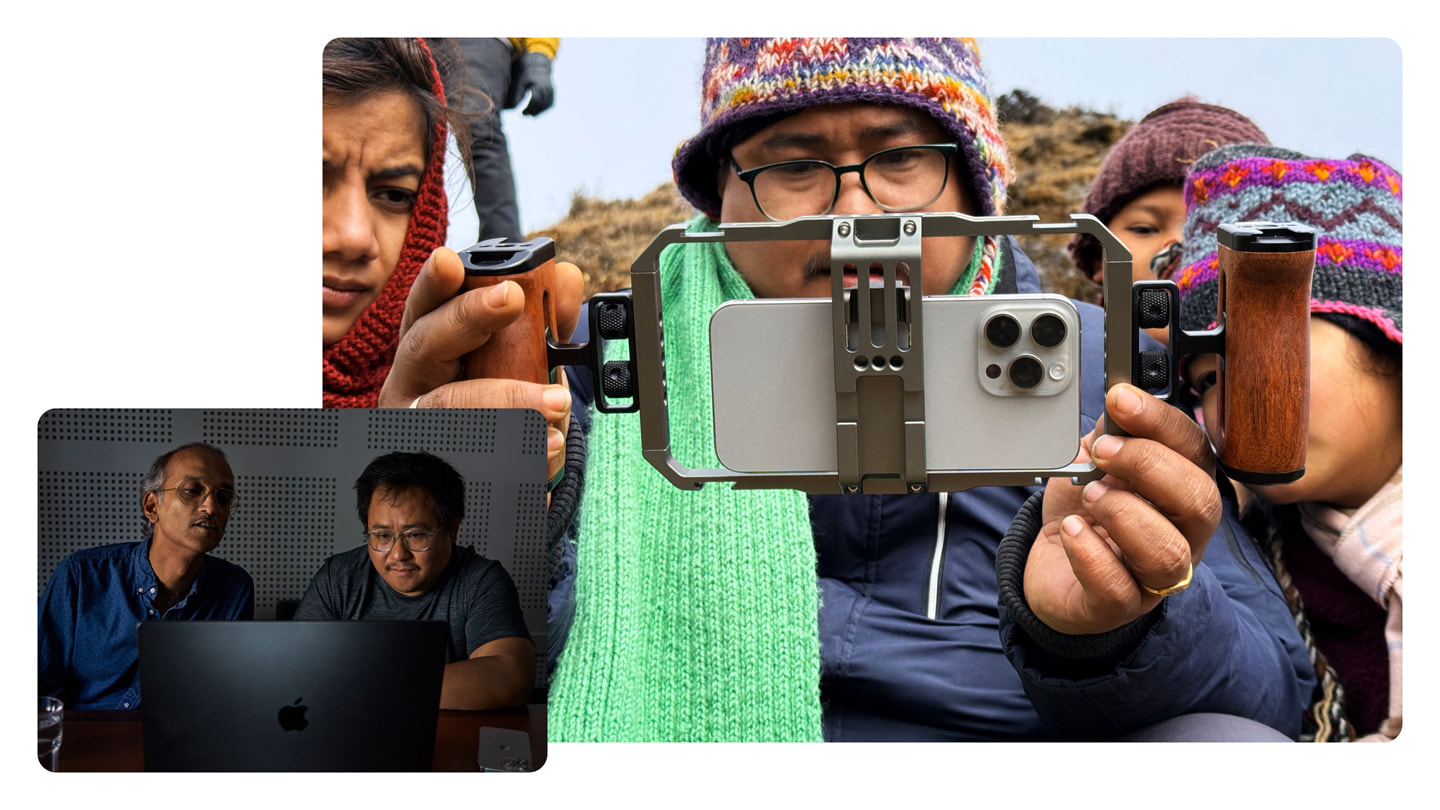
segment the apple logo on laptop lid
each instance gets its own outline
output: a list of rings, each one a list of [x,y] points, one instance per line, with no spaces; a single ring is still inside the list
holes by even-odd
[[[287,731],[302,731],[309,725],[305,715],[309,707],[302,704],[303,698],[297,698],[294,704],[281,707],[278,713],[278,718],[281,728]]]

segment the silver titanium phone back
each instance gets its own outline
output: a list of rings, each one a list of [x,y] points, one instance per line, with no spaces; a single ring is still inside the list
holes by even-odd
[[[1074,305],[1063,296],[1046,294],[994,296],[936,296],[923,299],[925,455],[930,470],[957,471],[1052,469],[1071,464],[1077,455],[1081,430],[1080,401],[1080,321]],[[805,472],[832,473],[837,470],[836,389],[833,366],[832,303],[827,299],[770,299],[726,302],[712,316],[710,330],[715,442],[718,459],[731,471],[751,473]],[[1003,313],[1012,316],[1021,328],[1015,344],[1002,349],[986,339],[986,324]],[[1063,340],[1048,349],[1036,341],[1031,326],[1044,315],[1057,316],[1065,326]],[[1008,370],[1023,356],[1039,362],[1023,361],[1030,370],[1040,369],[1040,382],[1027,389],[1013,383]],[[898,384],[898,378],[876,377],[874,384]],[[893,362],[879,356],[873,362]]]

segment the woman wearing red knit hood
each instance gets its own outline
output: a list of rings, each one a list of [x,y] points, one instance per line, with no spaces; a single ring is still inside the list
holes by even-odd
[[[324,320],[324,406],[329,407],[374,407],[393,359],[406,297],[422,265],[444,241],[447,208],[442,177],[447,113],[439,71],[427,43],[417,39],[335,39],[324,50]]]
[[[523,293],[512,281],[458,296],[464,269],[456,252],[444,247],[447,213],[443,166],[450,111],[436,58],[442,43],[415,39],[333,39],[324,49],[323,400],[324,407],[471,407],[534,408],[548,419],[552,475],[563,462],[570,401],[567,385],[536,385],[510,380],[460,380],[460,359],[523,311]],[[583,279],[574,264],[557,264],[556,310],[564,340],[577,320]]]

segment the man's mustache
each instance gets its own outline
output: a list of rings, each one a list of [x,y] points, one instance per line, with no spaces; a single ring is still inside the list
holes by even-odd
[[[803,278],[807,280],[828,274],[832,271],[828,247],[810,255],[805,261]],[[909,284],[909,269],[903,263],[897,270],[897,282],[903,284]]]
[[[804,278],[808,279],[830,273],[830,257],[828,247],[810,255],[806,260],[804,267]]]

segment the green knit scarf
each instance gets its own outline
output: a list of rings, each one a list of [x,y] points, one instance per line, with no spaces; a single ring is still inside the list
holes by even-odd
[[[709,484],[696,491],[681,490],[668,482],[642,458],[638,414],[597,414],[590,434],[585,489],[579,515],[574,621],[552,682],[548,707],[550,739],[557,741],[821,741],[819,603],[816,556],[805,494],[787,490],[734,491],[726,484]],[[660,261],[672,454],[687,467],[719,468],[713,445],[708,326],[711,313],[725,300],[755,297],[718,242],[671,246]],[[691,223],[691,230],[712,230],[714,225],[702,216]],[[955,286],[964,290],[980,261]],[[980,240],[993,257],[994,240]]]

